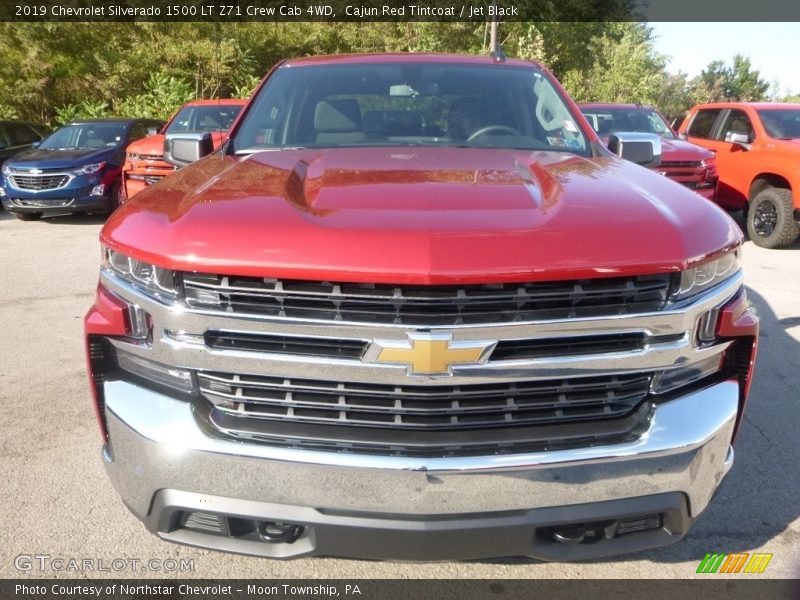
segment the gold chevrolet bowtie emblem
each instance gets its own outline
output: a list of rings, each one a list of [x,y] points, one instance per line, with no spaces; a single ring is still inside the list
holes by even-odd
[[[451,366],[459,364],[477,364],[485,362],[497,341],[479,341],[457,342],[452,340],[452,335],[446,334],[408,333],[406,341],[382,340],[373,340],[364,360],[392,364],[402,364],[407,366],[408,375],[451,375]]]

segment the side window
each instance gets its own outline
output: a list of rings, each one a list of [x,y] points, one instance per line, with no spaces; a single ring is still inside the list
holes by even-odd
[[[722,109],[704,109],[698,111],[691,123],[687,131],[688,136],[700,138],[710,138],[712,128]]]
[[[731,110],[724,122],[718,137],[726,142],[730,142],[732,134],[743,134],[747,136],[748,144],[754,140],[754,133],[752,125],[749,118],[744,111],[738,110]]]
[[[9,146],[9,142],[7,133],[6,126],[0,123],[0,150]]]
[[[39,139],[31,129],[23,124],[11,123],[7,125],[11,146],[17,146],[31,144]]]
[[[129,138],[129,142],[133,142],[140,139],[146,137],[148,127],[146,123],[140,122],[134,124],[131,130]]]

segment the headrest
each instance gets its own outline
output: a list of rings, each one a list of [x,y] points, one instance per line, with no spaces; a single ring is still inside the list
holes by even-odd
[[[358,102],[355,99],[350,98],[346,99],[341,99],[320,101],[315,107],[314,122],[314,129],[321,132],[350,132],[358,130],[361,125],[361,114]]]

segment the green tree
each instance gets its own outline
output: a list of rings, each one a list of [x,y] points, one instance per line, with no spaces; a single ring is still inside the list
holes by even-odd
[[[768,96],[770,88],[770,83],[762,79],[758,70],[753,69],[750,59],[742,55],[736,54],[730,67],[722,61],[712,61],[690,84],[690,96],[697,103],[721,101],[758,101],[765,100]]]
[[[588,101],[657,103],[664,80],[665,58],[654,51],[651,38],[651,30],[643,23],[631,22],[613,24],[606,33],[593,41],[590,48],[593,58],[592,63],[586,70],[572,69],[563,76],[564,85],[577,101]]]

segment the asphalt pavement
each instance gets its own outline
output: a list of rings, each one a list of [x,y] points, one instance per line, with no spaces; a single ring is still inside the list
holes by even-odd
[[[706,552],[766,552],[774,555],[764,577],[800,577],[800,358],[800,239],[788,250],[762,250],[748,241],[744,250],[745,277],[749,298],[761,320],[761,341],[756,374],[744,426],[736,445],[736,463],[707,511],[681,543],[666,548],[594,562],[544,563],[523,559],[451,563],[415,564],[314,558],[282,562],[200,550],[159,541],[126,510],[105,475],[100,456],[100,438],[92,409],[84,361],[82,319],[93,299],[100,257],[98,235],[104,219],[90,216],[57,217],[27,224],[0,210],[0,416],[0,577],[157,577],[165,575],[211,578],[611,578],[691,578]],[[69,558],[81,560],[79,569],[69,571]],[[122,570],[97,571],[123,564],[118,559],[125,559]],[[188,570],[175,573],[182,561]]]

